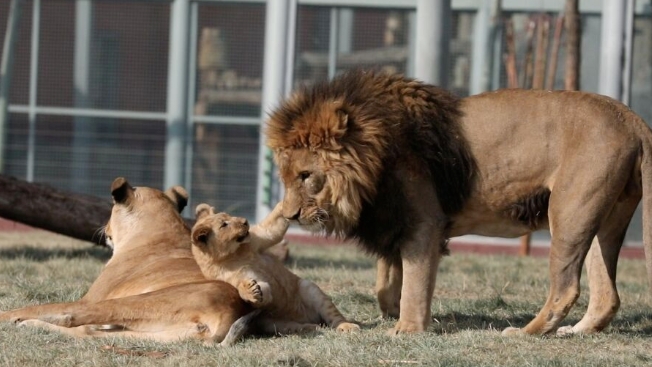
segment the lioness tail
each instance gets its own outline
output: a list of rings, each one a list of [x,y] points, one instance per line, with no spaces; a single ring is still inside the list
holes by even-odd
[[[227,334],[223,340],[220,344],[220,346],[232,346],[236,342],[245,334],[249,331],[251,323],[254,318],[260,314],[261,310],[257,309],[241,317],[234,322],[230,328]]]

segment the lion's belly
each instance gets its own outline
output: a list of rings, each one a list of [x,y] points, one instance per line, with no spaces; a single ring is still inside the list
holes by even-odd
[[[531,232],[537,230],[549,228],[547,213],[547,207],[533,208],[535,212],[529,215],[538,215],[537,221],[525,221],[513,216],[507,209],[509,206],[494,207],[478,201],[471,200],[461,212],[451,218],[452,222],[450,228],[449,237],[461,236],[470,234],[495,237],[517,237]]]

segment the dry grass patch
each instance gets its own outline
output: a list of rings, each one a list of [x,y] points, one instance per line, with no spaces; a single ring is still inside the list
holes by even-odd
[[[363,329],[361,333],[344,335],[327,328],[313,335],[266,338],[249,338],[232,348],[207,347],[193,341],[166,344],[124,339],[90,339],[78,340],[45,331],[0,324],[0,365],[15,366],[180,366],[541,366],[623,366],[652,364],[652,352],[649,346],[652,333],[652,303],[642,260],[620,260],[618,285],[622,300],[621,310],[609,329],[599,335],[567,338],[543,337],[503,338],[499,332],[508,325],[523,326],[534,316],[546,299],[548,280],[547,259],[460,254],[455,254],[444,259],[440,268],[433,308],[433,323],[429,333],[392,338],[384,335],[394,321],[380,319],[373,291],[375,275],[374,261],[352,246],[302,246],[293,243],[291,250],[292,259],[289,266],[300,276],[313,280],[328,293],[346,316],[361,323]],[[109,255],[108,250],[42,232],[0,233],[0,310],[36,303],[68,301],[81,297],[97,275]],[[588,293],[585,284],[582,296],[564,324],[579,321],[586,307]]]

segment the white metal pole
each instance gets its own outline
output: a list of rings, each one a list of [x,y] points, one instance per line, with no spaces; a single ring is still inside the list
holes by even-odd
[[[295,39],[290,32],[294,32],[294,28],[289,28],[287,24],[295,24],[289,21],[289,14],[294,13],[291,6],[296,6],[295,2],[288,0],[268,0],[266,7],[266,17],[264,53],[263,79],[261,109],[261,127],[259,144],[258,175],[256,203],[256,220],[260,221],[270,212],[272,179],[272,166],[271,153],[265,144],[265,136],[264,131],[267,114],[275,108],[287,89],[285,85],[287,71],[286,66],[286,54],[289,50],[288,39]]]
[[[93,33],[93,0],[77,0],[75,12],[75,34],[73,83],[74,87],[74,107],[86,109],[92,107],[90,98],[91,58],[91,52]],[[93,124],[93,118],[86,116],[74,116],[74,127],[72,153],[73,159],[71,183],[73,192],[88,192],[90,185],[90,159],[95,128]]]
[[[29,112],[28,117],[29,125],[28,132],[27,155],[27,169],[26,180],[32,183],[34,179],[35,163],[36,110],[38,85],[38,66],[39,56],[40,34],[40,22],[41,0],[34,0],[33,4],[32,23],[31,46],[30,67],[29,90]]]
[[[624,52],[622,78],[622,92],[621,101],[626,104],[630,104],[631,92],[631,82],[633,62],[633,40],[634,36],[635,6],[635,0],[626,0],[627,4],[626,6],[625,25]]]
[[[626,2],[622,0],[603,0],[601,38],[600,61],[599,93],[617,99],[621,99],[622,83],[622,69],[623,65],[622,61],[623,55],[625,12]]]
[[[450,38],[451,0],[417,0],[416,15],[416,30],[414,74],[417,79],[444,87],[448,85],[448,65]]]
[[[3,48],[2,58],[0,64],[0,173],[4,173],[4,155],[6,136],[5,130],[8,119],[8,111],[11,80],[13,69],[13,62],[15,47],[22,9],[23,4],[23,0],[12,0],[7,18],[7,26]]]
[[[184,181],[184,161],[186,126],[187,111],[186,106],[187,99],[186,95],[188,83],[189,0],[174,0],[171,5],[170,26],[170,39],[168,61],[167,110],[167,137],[165,151],[164,187],[168,188],[174,185],[182,185]]]

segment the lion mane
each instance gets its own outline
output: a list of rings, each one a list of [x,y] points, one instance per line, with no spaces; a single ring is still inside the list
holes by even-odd
[[[409,211],[413,210],[392,172],[399,166],[406,165],[429,168],[427,174],[435,188],[441,207],[447,216],[460,211],[471,189],[474,175],[474,164],[458,121],[461,116],[459,108],[460,99],[445,90],[398,75],[391,75],[370,71],[353,71],[341,75],[330,82],[324,82],[300,89],[278,107],[270,116],[267,126],[267,145],[276,153],[277,163],[282,166],[284,151],[305,148],[320,157],[329,170],[327,177],[331,190],[331,203],[340,216],[330,218],[334,224],[324,230],[340,237],[357,238],[367,250],[385,257],[394,257],[401,239],[412,235]],[[404,161],[398,157],[406,157],[406,149],[416,161]]]

